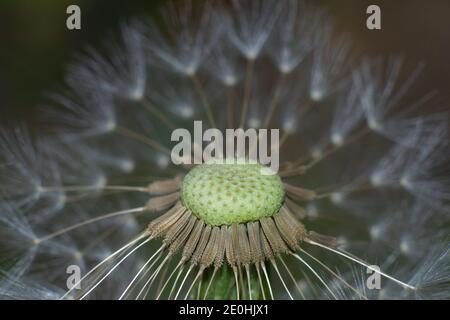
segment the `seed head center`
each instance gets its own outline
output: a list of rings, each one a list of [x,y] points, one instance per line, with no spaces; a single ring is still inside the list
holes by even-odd
[[[256,163],[241,163],[208,163],[197,166],[186,175],[182,183],[181,192],[181,198],[184,205],[195,215],[206,223],[212,226],[229,225],[235,223],[243,223],[257,220],[264,217],[270,217],[281,208],[284,198],[284,190],[282,182],[279,176],[273,173],[269,175],[262,173],[267,173],[268,168]]]

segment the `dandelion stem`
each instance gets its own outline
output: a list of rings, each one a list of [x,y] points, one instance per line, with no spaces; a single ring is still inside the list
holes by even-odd
[[[284,288],[289,296],[291,300],[294,300],[281,274],[276,264],[275,260],[272,259],[271,262],[278,276],[281,281]]]
[[[233,266],[234,279],[235,277],[236,290],[237,300],[240,300],[240,293],[239,284],[238,273],[235,266],[234,268]]]
[[[182,260],[181,260],[174,269],[169,276],[162,287],[158,292],[159,292],[157,298],[156,296],[156,300],[160,300],[159,299],[162,293],[168,284],[170,280],[178,269],[183,265],[184,261]]]
[[[146,187],[127,186],[123,185],[118,185],[96,186],[91,186],[85,185],[87,186],[72,186],[50,187],[42,187],[42,192],[53,192],[57,191],[74,192],[78,192],[98,190],[113,191],[129,191],[144,192],[148,192],[148,188]]]
[[[196,90],[202,102],[202,104],[207,115],[211,127],[215,128],[216,124],[212,110],[207,97],[205,93],[202,85],[196,74],[195,74],[191,76],[191,78],[194,84]]]
[[[266,300],[265,290],[263,285],[260,269],[259,270],[259,265],[257,264],[255,264],[255,266],[257,273],[259,283],[260,287],[260,290],[262,294],[263,298],[263,300]]]
[[[143,143],[152,147],[153,148],[158,150],[165,154],[170,156],[171,155],[171,151],[156,141],[144,135],[138,133],[129,129],[123,127],[117,126],[115,130],[118,133],[124,136],[135,140]]]
[[[59,298],[63,299],[75,288],[85,279],[101,266],[109,260],[121,252],[125,250],[131,246],[135,243],[139,241],[143,238],[148,235],[146,232],[144,232],[136,238],[120,248],[104,259],[95,266],[85,275],[79,280],[75,283],[72,289],[68,290],[64,295]]]
[[[139,299],[139,298],[146,288],[147,288],[146,292],[142,297],[142,299],[146,299],[145,298],[148,294],[149,290],[153,284],[153,283],[160,271],[167,261],[171,258],[171,254],[168,254],[161,263],[158,267],[149,278],[145,283],[144,285],[136,297],[136,300]],[[146,273],[151,270],[151,266]],[[155,263],[157,261],[156,259]]]
[[[255,61],[254,59],[249,59],[247,62],[246,72],[246,76],[243,99],[242,106],[241,117],[240,121],[239,128],[244,128],[248,111],[249,101],[251,90],[252,80],[253,76],[253,72]]]
[[[174,291],[179,279],[180,278],[182,273],[184,270],[185,265],[183,261],[183,264],[181,266],[180,270],[179,270],[176,278],[169,293],[168,299],[171,299],[173,292]]]
[[[318,279],[325,287],[328,290],[335,300],[339,300],[338,299],[336,296],[326,283],[322,278],[306,261],[296,254],[292,254],[292,255],[304,264]]]
[[[200,269],[192,282],[190,286],[185,295],[184,300],[188,300],[187,299],[191,291],[199,278],[202,274],[203,273],[203,269]]]
[[[375,189],[375,186],[371,184],[367,181],[365,181],[356,186],[352,188],[347,188],[346,190],[345,186],[341,187],[331,187],[333,191],[324,191],[320,192],[320,190],[315,190],[316,194],[315,198],[313,199],[322,199],[327,198],[331,196],[337,191],[334,190],[343,190],[338,192],[340,192],[346,194],[354,193],[364,191]],[[330,186],[327,188],[330,189]]]
[[[274,300],[274,298],[270,282],[266,268],[265,264],[261,260],[261,267],[263,271],[265,277],[269,290],[270,295],[272,300]]]
[[[164,247],[164,245],[163,245],[153,254],[139,270],[132,280],[126,288],[122,293],[119,298],[119,300],[123,300],[122,299],[133,284],[139,276],[147,266],[154,258]]]
[[[205,300],[208,294],[210,288],[212,284],[213,280],[214,279],[216,274],[218,270],[218,269],[216,266],[213,271],[212,275],[210,279],[204,295],[203,300]]]
[[[125,260],[132,254],[136,251],[141,247],[147,243],[152,239],[150,238],[148,238],[136,247],[130,252],[127,254],[116,264],[97,282],[96,282],[94,286],[89,289],[80,299],[81,300],[82,300],[93,291],[97,287]]]
[[[249,300],[253,300],[252,297],[251,279],[250,276],[250,267],[251,266],[247,265],[245,266],[247,279],[248,285]]]
[[[344,143],[333,147],[324,153],[321,157],[314,160],[306,165],[306,170],[310,169],[320,162],[327,158],[339,150],[348,145],[358,140],[363,137],[370,132],[369,128],[366,126],[360,131],[356,133],[347,139]]]
[[[278,104],[278,102],[281,90],[282,84],[284,81],[286,74],[282,73],[277,82],[275,92],[273,98],[272,98],[265,118],[263,124],[263,128],[267,128],[268,127],[273,116],[275,110]]]
[[[362,130],[358,132],[351,136],[343,143],[339,145],[334,146],[327,151],[320,157],[309,162],[305,164],[305,161],[309,160],[311,157],[310,155],[302,157],[293,162],[294,164],[291,169],[287,170],[287,172],[280,172],[280,175],[286,177],[291,176],[302,175],[319,163],[326,159],[342,148],[358,140],[371,132],[366,125]],[[280,149],[290,135],[288,133],[284,133],[280,140]]]
[[[180,286],[174,298],[174,300],[177,300],[178,296],[179,295],[181,291],[184,286],[184,284],[193,268],[193,265],[190,265],[190,266],[184,277]]]
[[[200,298],[203,282],[203,274],[204,276],[203,272],[200,278],[198,287],[196,300],[200,300]]]
[[[336,273],[324,263],[317,258],[312,255],[306,251],[302,249],[300,249],[301,251],[302,252],[318,263],[334,276],[345,284],[347,287],[358,295],[365,300],[367,300],[367,297],[353,286],[348,283],[344,278],[340,276]]]
[[[153,114],[163,122],[168,128],[172,130],[176,128],[176,125],[171,121],[160,111],[151,103],[149,99],[144,97],[141,101],[141,102],[146,109]]]
[[[282,148],[284,144],[287,140],[290,135],[288,132],[283,132],[283,133],[280,139],[279,146],[280,150]]]
[[[279,257],[279,258],[288,274],[290,277],[292,281],[296,287],[297,290],[301,296],[304,301],[305,299],[305,297],[303,292],[299,286],[296,279],[295,278],[290,270],[287,265],[281,257]]]
[[[36,239],[35,242],[38,243],[48,240],[60,235],[81,227],[89,224],[110,218],[111,218],[132,213],[141,212],[145,211],[147,207],[138,207],[140,208],[129,209],[121,211],[114,212],[103,215],[69,226],[52,233],[41,238]]]
[[[234,120],[234,108],[233,104],[234,92],[234,87],[229,87],[227,90],[227,120],[228,128],[233,128]]]
[[[161,292],[163,286],[165,282],[166,276],[169,270],[169,268],[165,268],[163,271],[162,275],[161,273],[160,281],[158,282],[158,286],[155,292],[157,293]]]

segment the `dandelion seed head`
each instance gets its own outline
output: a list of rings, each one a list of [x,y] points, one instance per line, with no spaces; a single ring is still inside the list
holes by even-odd
[[[435,92],[415,97],[414,83],[422,76],[422,64],[409,73],[400,57],[365,58],[356,55],[349,40],[333,33],[336,29],[326,11],[302,1],[236,0],[225,2],[168,1],[158,14],[160,23],[146,18],[123,25],[98,48],[87,47],[69,67],[61,90],[50,96],[51,104],[39,107],[42,130],[34,134],[22,126],[0,129],[0,234],[4,240],[0,248],[0,261],[5,263],[0,282],[0,296],[8,298],[75,299],[191,299],[200,298],[247,299],[337,299],[448,298],[448,213],[449,203],[448,114],[432,112]],[[171,131],[182,127],[193,136],[192,120],[203,121],[203,128],[280,129],[280,165],[277,173],[250,156],[237,163],[195,161],[204,144],[197,142],[177,159],[184,162],[178,165],[171,162]],[[375,293],[365,287],[368,267],[379,262],[384,287]],[[82,269],[81,290],[66,289],[67,266],[75,264]],[[230,289],[226,294],[220,290],[220,278],[226,278]]]
[[[284,195],[284,190],[280,178],[276,175],[262,175],[260,171],[264,168],[258,164],[210,164],[206,163],[191,170],[184,178],[181,189],[181,198],[185,206],[206,223],[213,226],[229,225],[233,223],[242,223],[273,215],[281,206]]]

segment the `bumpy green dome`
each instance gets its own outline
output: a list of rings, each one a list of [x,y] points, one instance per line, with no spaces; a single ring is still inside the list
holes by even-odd
[[[191,170],[184,178],[181,189],[181,198],[184,205],[206,223],[213,226],[228,225],[235,223],[243,223],[271,216],[279,210],[283,202],[284,196],[284,190],[282,182],[279,176],[273,173],[269,176],[270,169],[259,164],[238,162],[239,163],[208,163],[200,165]]]

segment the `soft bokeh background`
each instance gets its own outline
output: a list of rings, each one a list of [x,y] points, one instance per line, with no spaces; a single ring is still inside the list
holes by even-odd
[[[20,120],[35,123],[39,113],[39,105],[45,102],[45,94],[57,89],[63,78],[66,65],[71,61],[72,56],[88,45],[99,47],[105,37],[122,22],[131,17],[150,15],[158,16],[158,7],[164,4],[164,0],[0,0],[0,129],[4,123]],[[427,68],[420,83],[422,92],[436,88],[441,92],[443,108],[450,108],[449,98],[450,80],[450,0],[309,0],[319,6],[326,8],[336,22],[336,31],[349,34],[359,51],[371,55],[403,54],[407,58],[411,66],[419,62],[426,62]],[[370,31],[366,29],[366,7],[371,4],[378,4],[382,10],[382,31]],[[82,12],[82,31],[70,31],[66,29],[66,8],[71,4],[80,5]],[[327,228],[336,227],[326,220],[327,226],[317,225],[315,229],[327,234]],[[194,0],[199,6],[205,0]]]
[[[96,45],[118,24],[130,17],[146,15],[157,15],[157,9],[165,0],[138,1],[111,0],[0,0],[0,122],[8,122],[12,120],[35,120],[38,110],[36,106],[43,102],[46,93],[56,88],[62,79],[65,66],[74,54],[88,44]],[[354,40],[357,47],[365,53],[403,54],[412,62],[426,61],[427,68],[421,82],[425,86],[439,89],[443,97],[447,97],[450,86],[450,1],[446,0],[389,0],[377,1],[355,0],[316,0],[317,5],[327,8],[336,21],[337,28],[341,31],[349,33]],[[366,9],[369,4],[378,4],[382,10],[382,31],[370,31],[365,28]],[[66,9],[69,4],[78,4],[82,11],[82,31],[70,31],[65,28]],[[201,6],[202,0],[197,1]]]

